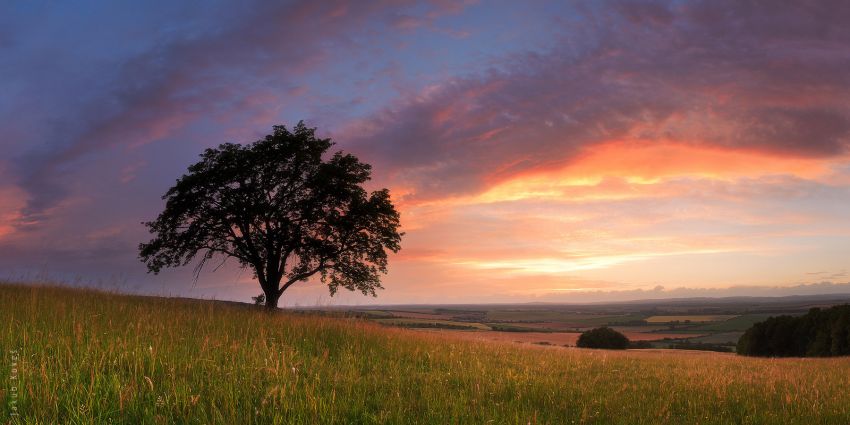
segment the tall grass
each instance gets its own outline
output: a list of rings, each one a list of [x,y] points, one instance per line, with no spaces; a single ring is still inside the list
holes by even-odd
[[[3,361],[0,367],[0,423],[54,423],[129,424],[190,423],[194,424],[375,423],[615,423],[785,424],[850,423],[850,358],[824,359],[754,359],[721,354],[668,352],[612,352],[459,340],[437,334],[382,327],[362,320],[264,312],[227,303],[129,296],[66,288],[0,285],[0,345]],[[11,349],[19,353],[17,391],[11,394]],[[18,416],[11,416],[10,402],[16,394]]]

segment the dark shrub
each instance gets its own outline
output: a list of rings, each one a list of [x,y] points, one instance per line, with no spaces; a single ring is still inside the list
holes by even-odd
[[[628,338],[621,333],[613,329],[606,327],[600,327],[582,333],[577,342],[577,346],[583,348],[619,349],[626,349],[629,344]]]

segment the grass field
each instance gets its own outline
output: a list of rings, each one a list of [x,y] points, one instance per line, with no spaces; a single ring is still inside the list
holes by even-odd
[[[656,350],[613,352],[458,339],[444,334],[386,327],[361,319],[348,319],[286,313],[272,314],[229,303],[127,296],[63,288],[0,285],[0,345],[3,361],[0,370],[0,423],[125,424],[190,423],[196,424],[373,423],[484,423],[725,424],[850,423],[850,359],[754,359],[727,354]],[[11,417],[13,402],[19,416]]]

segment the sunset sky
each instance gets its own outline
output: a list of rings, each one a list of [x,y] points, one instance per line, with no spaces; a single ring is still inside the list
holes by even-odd
[[[250,273],[229,265],[192,283],[191,267],[150,275],[137,257],[137,245],[150,237],[140,222],[154,218],[164,206],[160,198],[204,148],[227,142],[253,142],[277,124],[294,125],[300,119],[374,167],[373,188],[388,187],[401,213],[404,238],[377,299],[345,292],[331,299],[318,281],[297,285],[285,293],[281,305],[389,303],[576,302],[695,296],[768,295],[850,292],[850,1],[707,1],[441,2],[137,2],[7,2],[0,18],[0,279],[51,279],[138,292],[247,301],[261,291]]]

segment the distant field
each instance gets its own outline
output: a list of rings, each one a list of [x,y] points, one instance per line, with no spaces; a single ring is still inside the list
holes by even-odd
[[[747,309],[754,308],[752,304],[722,306],[723,314],[705,314],[713,308],[697,303],[686,305],[664,307],[621,304],[614,306],[595,306],[543,305],[524,307],[494,305],[447,307],[402,307],[389,310],[367,310],[367,317],[375,322],[387,325],[426,329],[441,329],[447,331],[491,331],[481,335],[460,335],[464,338],[558,345],[574,345],[579,333],[600,326],[609,326],[624,334],[632,341],[650,341],[653,348],[668,348],[675,341],[718,345],[717,349],[734,347],[743,332],[755,323],[779,314],[801,314],[808,306],[785,305],[792,310],[780,313],[750,313]],[[732,314],[735,309],[741,310],[743,314]],[[518,332],[529,335],[518,336]]]
[[[647,323],[660,323],[683,322],[689,322],[693,323],[704,322],[714,322],[725,321],[736,317],[736,315],[655,315],[657,316],[652,316],[645,319]]]
[[[746,314],[744,315],[738,316],[722,321],[718,321],[711,323],[705,324],[695,328],[702,331],[718,331],[722,332],[727,331],[744,331],[756,323],[763,321],[772,316],[777,314]]]
[[[413,327],[419,326],[424,327],[437,327],[441,326],[462,327],[481,330],[490,330],[488,326],[478,323],[462,322],[446,320],[417,319],[411,318],[390,318],[388,319],[374,319],[375,322],[388,325],[397,325]]]
[[[469,332],[450,330],[436,330],[432,332],[439,332],[451,336],[468,339],[502,341],[520,343],[543,344],[574,347],[580,335],[578,332],[509,332],[487,331]],[[686,335],[679,334],[665,333],[623,332],[632,341],[657,341],[667,338],[700,337],[704,335],[700,334]]]
[[[554,310],[497,310],[495,309],[487,312],[486,319],[492,321],[526,321],[555,322],[564,323],[575,326],[586,326],[603,325],[613,322],[624,322],[643,319],[645,316],[638,314],[610,315],[586,314],[580,314],[569,312],[565,312]]]
[[[0,284],[0,341],[4,365],[11,365],[13,355],[18,356],[16,392],[11,391],[12,367],[0,366],[0,421],[11,420],[11,400],[16,397],[20,423],[69,424],[394,424],[398,423],[645,424],[850,424],[850,358],[814,359],[757,359],[725,354],[659,350],[600,351],[458,338],[455,334],[473,334],[487,331],[450,332],[413,330],[384,326],[362,319],[288,313],[266,313],[251,306],[230,303],[127,296],[61,288],[36,288]]]
[[[484,341],[497,341],[513,343],[538,344],[561,346],[567,345],[574,346],[580,333],[566,333],[562,332],[556,333],[532,332],[507,332],[487,331],[469,332],[449,330],[427,330],[424,332],[432,332],[448,337]]]
[[[633,333],[638,332],[642,333],[653,332],[662,332],[669,331],[670,326],[666,324],[653,324],[655,325],[632,326],[610,326],[614,329],[620,332],[625,333]],[[698,330],[694,332],[699,333]]]
[[[723,332],[721,333],[717,333],[694,338],[690,341],[695,342],[717,344],[725,344],[729,343],[734,346],[743,333],[744,332]]]
[[[582,328],[590,327],[587,324],[578,326],[574,323],[546,322],[498,322],[491,324],[491,327],[514,328],[518,329],[544,331],[574,332]]]
[[[448,320],[452,318],[453,316],[449,314],[443,314],[426,312],[406,311],[386,311],[394,317],[403,318],[426,319],[433,319]]]

